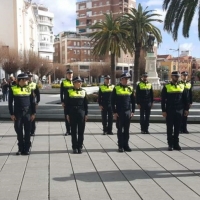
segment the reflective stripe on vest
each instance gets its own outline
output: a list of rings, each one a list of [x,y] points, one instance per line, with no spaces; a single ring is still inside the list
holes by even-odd
[[[191,87],[191,83],[187,82],[189,83],[184,84],[184,87],[189,90]]]
[[[103,93],[108,92],[112,92],[114,88],[114,85],[108,85],[110,86],[102,85],[101,84],[100,88],[102,92]]]
[[[32,90],[35,90],[36,88],[36,83],[32,82],[28,85]]]
[[[127,96],[132,94],[133,90],[133,88],[129,86],[125,87],[125,88],[119,85],[118,85],[116,86],[115,87],[117,96],[118,95],[123,96]]]
[[[18,86],[15,86],[11,87],[11,88],[13,92],[13,95],[16,96],[30,96],[31,94],[31,90],[28,86],[26,87],[24,87],[22,88]]]
[[[68,88],[74,87],[73,86],[73,85],[72,81],[67,80],[63,80],[63,87]]]
[[[184,89],[184,85],[182,84],[177,84],[176,86],[174,85],[169,84],[165,85],[165,86],[167,90],[167,93],[182,93]]]
[[[140,82],[139,85],[140,90],[150,90],[152,88],[152,84],[151,83],[147,83],[145,84],[144,82]]]
[[[71,98],[84,98],[86,95],[86,91],[84,90],[78,90],[78,91],[73,89],[69,89],[68,91],[70,99]]]

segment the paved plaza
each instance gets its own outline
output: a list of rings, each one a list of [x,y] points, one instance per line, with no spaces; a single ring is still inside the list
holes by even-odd
[[[188,128],[192,134],[187,135],[185,134],[180,136],[180,143],[183,149],[181,152],[175,151],[171,152],[167,151],[165,124],[151,124],[150,135],[144,135],[140,134],[139,123],[131,123],[130,146],[134,151],[126,153],[117,153],[117,139],[115,126],[114,131],[115,135],[109,136],[102,136],[101,123],[87,123],[86,127],[83,154],[72,154],[71,145],[71,138],[68,136],[63,136],[65,129],[63,122],[41,122],[37,123],[37,127],[36,136],[32,138],[32,147],[30,156],[16,156],[17,146],[17,141],[12,122],[0,122],[0,200],[106,200],[168,200],[172,199],[179,200],[200,200],[200,125],[196,125],[190,124]]]

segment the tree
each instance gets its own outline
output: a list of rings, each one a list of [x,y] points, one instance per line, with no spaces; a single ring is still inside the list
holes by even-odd
[[[130,34],[126,26],[125,26],[120,22],[120,18],[118,18],[114,19],[112,13],[108,14],[104,14],[105,16],[105,21],[95,23],[95,24],[90,27],[90,29],[97,29],[97,31],[92,32],[94,33],[89,34],[89,38],[90,36],[92,41],[94,42],[93,55],[97,56],[101,56],[108,55],[110,52],[111,62],[111,79],[113,84],[115,84],[116,80],[115,81],[116,67],[115,69],[116,63],[115,64],[116,57],[120,57],[120,50],[122,49],[124,53],[127,53],[127,51],[131,53],[133,52],[132,45],[130,44],[129,37]]]
[[[19,70],[21,62],[16,49],[8,49],[7,53],[5,54],[4,61],[2,63],[2,67],[6,73],[10,75],[10,74],[14,74],[15,73]]]
[[[154,10],[147,10],[147,6],[144,10],[140,3],[137,9],[135,8],[131,8],[129,13],[124,14],[124,15],[121,20],[122,20],[123,26],[127,26],[131,35],[130,39],[130,43],[132,43],[134,47],[135,54],[134,67],[134,86],[136,86],[136,83],[139,79],[139,75],[140,57],[142,48],[146,45],[146,43],[149,33],[152,32],[156,39],[158,43],[162,43],[162,38],[160,30],[151,23],[156,22],[161,22],[163,21],[159,19],[160,15],[156,13],[154,13]]]
[[[49,60],[42,58],[41,59],[41,63],[42,63],[38,70],[39,72],[39,78],[43,78],[41,77],[49,75],[53,73],[53,68],[52,63],[49,63]]]
[[[41,64],[41,60],[38,55],[38,54],[34,52],[29,50],[30,51],[25,50],[23,55],[23,59],[22,64],[20,68],[22,72],[26,72],[29,71],[33,73],[38,73],[38,69],[39,69],[42,63]]]
[[[167,32],[172,33],[172,36],[174,40],[177,40],[179,27],[182,21],[183,21],[183,24],[182,33],[185,38],[188,38],[189,36],[189,32],[192,20],[194,17],[195,13],[198,8],[199,11],[199,1],[197,0],[164,0],[163,5],[163,9],[167,11],[164,22],[164,30],[169,31]],[[200,40],[200,18],[198,18],[198,34]],[[198,15],[199,17],[199,12]]]
[[[95,80],[95,82],[99,83],[99,78],[101,74],[101,69],[99,64],[99,66],[95,63],[91,63],[90,68],[90,76],[92,76]]]
[[[8,55],[9,53],[9,46],[4,45],[1,41],[0,43],[0,63],[3,63]]]
[[[66,73],[66,69],[65,65],[58,63],[53,63],[53,71],[52,71],[55,76],[54,78],[57,79],[59,79],[64,78]],[[56,81],[54,79],[52,80]]]

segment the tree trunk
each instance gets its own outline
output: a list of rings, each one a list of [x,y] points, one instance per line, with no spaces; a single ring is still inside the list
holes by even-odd
[[[116,73],[115,60],[115,54],[111,54],[111,83],[115,85],[116,83]]]
[[[139,75],[144,74],[146,66],[146,62],[145,58],[146,56],[146,52],[144,48],[142,48],[140,53],[139,68]]]
[[[141,44],[142,43],[138,43],[134,46],[136,47],[135,54],[134,69],[134,78],[133,85],[135,89],[137,85],[137,81],[138,83],[139,79],[140,74],[139,76],[140,71],[139,70],[140,58]]]

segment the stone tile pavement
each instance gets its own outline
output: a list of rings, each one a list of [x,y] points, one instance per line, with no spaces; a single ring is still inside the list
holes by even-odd
[[[112,136],[102,136],[101,123],[87,123],[86,127],[83,154],[72,154],[71,145],[71,138],[63,136],[65,128],[63,122],[38,122],[37,127],[36,136],[32,138],[32,147],[30,156],[16,156],[17,146],[17,141],[12,122],[0,122],[0,200],[105,200],[166,200],[174,199],[177,200],[200,200],[200,125],[189,125],[190,135],[181,135],[180,139],[180,143],[183,148],[181,152],[176,151],[168,152],[167,149],[165,129],[165,124],[151,124],[150,135],[144,135],[140,134],[139,123],[131,123],[130,146],[134,151],[126,153],[117,153],[117,139],[116,134]],[[116,133],[115,127],[113,132]]]

